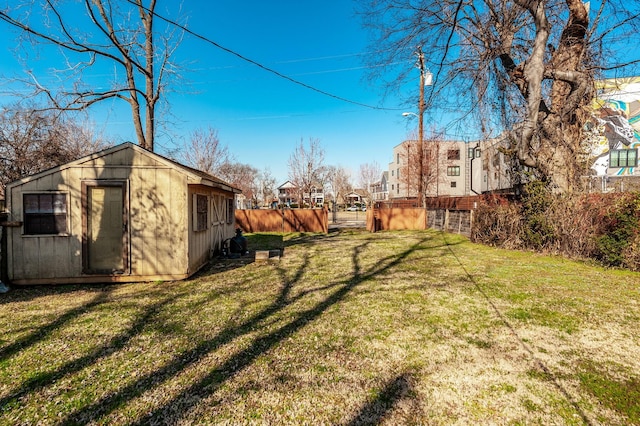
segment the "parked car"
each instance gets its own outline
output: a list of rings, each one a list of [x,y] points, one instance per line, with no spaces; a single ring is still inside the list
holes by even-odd
[[[347,208],[346,211],[358,211],[358,207],[354,206],[351,206]]]
[[[366,206],[362,206],[362,211],[365,212],[367,211],[367,207]]]

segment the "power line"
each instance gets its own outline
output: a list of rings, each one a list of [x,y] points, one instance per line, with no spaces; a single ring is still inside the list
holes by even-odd
[[[212,40],[189,29],[183,25],[177,22],[151,11],[146,7],[136,3],[132,0],[126,0],[130,3],[143,9],[169,24],[174,26],[197,38],[218,48],[244,61],[252,64],[260,68],[281,78],[308,89],[329,97],[348,103],[368,108],[378,110],[399,111],[403,108],[392,108],[375,106],[351,100],[315,87],[284,74],[247,57]]]

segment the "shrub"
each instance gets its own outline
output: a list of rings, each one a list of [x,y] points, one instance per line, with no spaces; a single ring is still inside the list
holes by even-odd
[[[620,266],[633,270],[640,270],[640,193],[585,194],[569,195],[552,194],[542,182],[528,184],[519,200],[507,203],[503,202],[487,201],[481,202],[474,214],[474,222],[472,230],[472,239],[477,242],[512,249],[531,249],[543,252],[551,252],[574,258],[592,258],[610,266]]]
[[[602,217],[602,234],[596,239],[597,253],[597,258],[607,265],[616,266],[627,266],[625,258],[629,259],[629,264],[638,263],[634,259],[639,255],[633,253],[633,247],[637,247],[639,218],[640,216],[640,194],[636,193],[629,193],[622,196],[609,212]]]
[[[555,230],[548,216],[548,210],[552,203],[553,199],[553,195],[547,183],[538,180],[529,182],[524,187],[521,206],[521,218],[522,222],[521,229],[522,239],[526,247],[538,250],[545,250],[555,239]]]
[[[472,240],[483,244],[513,249],[517,249],[523,247],[519,238],[520,220],[519,208],[516,204],[507,202],[505,199],[495,197],[490,200],[485,200],[479,203],[474,213],[474,219],[472,227],[471,236]]]

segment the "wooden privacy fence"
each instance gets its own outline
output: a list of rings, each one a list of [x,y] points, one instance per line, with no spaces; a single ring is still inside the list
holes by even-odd
[[[367,229],[372,232],[387,230],[422,230],[430,228],[470,236],[473,219],[473,210],[460,210],[438,209],[431,210],[419,208],[410,208],[399,207],[395,208],[375,208],[367,212]]]
[[[427,227],[434,229],[448,232],[461,234],[470,237],[473,220],[473,210],[447,210],[439,209],[437,210],[428,210],[427,215]]]
[[[374,232],[385,230],[423,230],[427,228],[426,215],[426,210],[421,208],[401,207],[395,207],[391,208],[375,208],[367,211],[367,215],[366,226],[369,231]]]
[[[263,232],[328,232],[328,212],[324,209],[295,209],[273,210],[236,210],[235,215],[236,226],[248,233]]]
[[[426,197],[424,201],[427,210],[474,210],[482,200],[487,200],[490,196],[483,196],[466,196],[454,197],[450,196],[432,197]],[[379,208],[416,208],[420,207],[416,198],[411,198],[407,199],[394,199],[386,201],[380,201],[376,202],[374,207]]]

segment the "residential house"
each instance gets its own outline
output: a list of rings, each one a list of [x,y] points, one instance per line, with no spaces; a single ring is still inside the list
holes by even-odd
[[[388,199],[389,195],[389,189],[388,185],[389,175],[389,171],[383,171],[382,174],[381,179],[370,186],[370,191],[372,199],[372,202],[380,201],[384,201]]]
[[[364,190],[360,189],[356,189],[351,192],[345,195],[344,197],[346,205],[351,206],[358,204],[367,204],[368,200]]]
[[[298,204],[299,194],[298,187],[288,180],[276,189],[278,189],[278,194],[279,204],[289,206],[292,204]]]
[[[285,183],[278,187],[278,198],[281,205],[291,206],[292,205],[300,205],[300,198],[302,195],[302,204],[307,205],[305,206],[319,207],[323,206],[325,200],[324,189],[322,185],[318,184],[312,185],[308,193],[300,194],[302,192],[298,186],[287,180]]]

